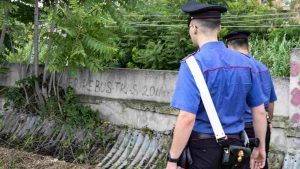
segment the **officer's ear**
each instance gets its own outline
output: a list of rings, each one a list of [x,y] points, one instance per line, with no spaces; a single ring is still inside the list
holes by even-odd
[[[233,44],[232,46],[231,42],[227,42],[227,48],[232,49],[233,49]]]
[[[197,35],[198,31],[199,27],[195,24],[191,24],[193,25],[190,25],[191,33],[195,35],[196,33]]]

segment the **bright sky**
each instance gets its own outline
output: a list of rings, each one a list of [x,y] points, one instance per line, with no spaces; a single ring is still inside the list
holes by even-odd
[[[31,4],[25,3],[21,0],[11,0],[12,2],[16,2],[17,1],[25,4],[29,6],[33,6]],[[38,4],[39,8],[43,7],[43,3],[42,2],[38,2],[39,6]]]

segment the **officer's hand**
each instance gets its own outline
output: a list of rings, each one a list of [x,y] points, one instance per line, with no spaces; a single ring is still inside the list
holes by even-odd
[[[269,123],[269,128],[272,129],[272,123]]]
[[[177,163],[174,163],[168,162],[166,168],[167,169],[177,169]]]
[[[255,147],[252,152],[250,162],[250,168],[253,169],[260,169],[264,167],[265,166],[266,154],[265,149],[260,148],[256,147]]]

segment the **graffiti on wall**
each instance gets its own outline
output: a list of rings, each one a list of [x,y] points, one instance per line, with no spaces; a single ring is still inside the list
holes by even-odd
[[[92,73],[87,71],[83,71],[76,77],[72,77],[67,74],[63,75],[62,85],[66,87],[69,86],[73,87],[76,91],[77,94],[82,95],[96,96],[100,97],[118,99],[127,99],[134,100],[153,101],[158,102],[169,103],[171,99],[177,78],[177,72],[167,71],[152,71],[150,70],[146,71],[140,70],[118,69],[96,73]]]
[[[87,91],[85,92],[102,93],[108,95],[110,94],[117,93],[124,95],[140,96],[145,97],[154,97],[152,96],[161,97],[169,97],[170,94],[173,94],[169,91],[163,87],[161,86],[157,86],[149,84],[133,83],[128,83],[125,81],[108,80],[94,79],[82,79],[78,80],[77,78],[70,78],[69,81],[69,85],[74,87],[80,90]]]
[[[296,56],[298,55],[297,54],[293,54],[291,60],[290,79],[290,109],[291,113],[290,116],[291,122],[296,123],[300,123],[300,56]],[[299,57],[299,59],[297,58]]]

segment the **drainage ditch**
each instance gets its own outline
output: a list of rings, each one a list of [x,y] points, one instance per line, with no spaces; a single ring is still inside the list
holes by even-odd
[[[75,163],[86,163],[94,165],[104,169],[112,168],[118,169],[122,169],[126,168],[131,169],[157,169],[164,168],[166,154],[170,139],[169,133],[154,132],[144,128],[140,130],[132,128],[116,126],[106,123],[102,124],[99,128],[93,130],[81,129],[80,128],[72,129],[54,120],[48,119],[44,119],[39,116],[35,116],[22,113],[8,112],[2,112],[0,122],[0,143],[2,147],[6,147],[24,150],[44,155],[49,155],[60,160]]]

